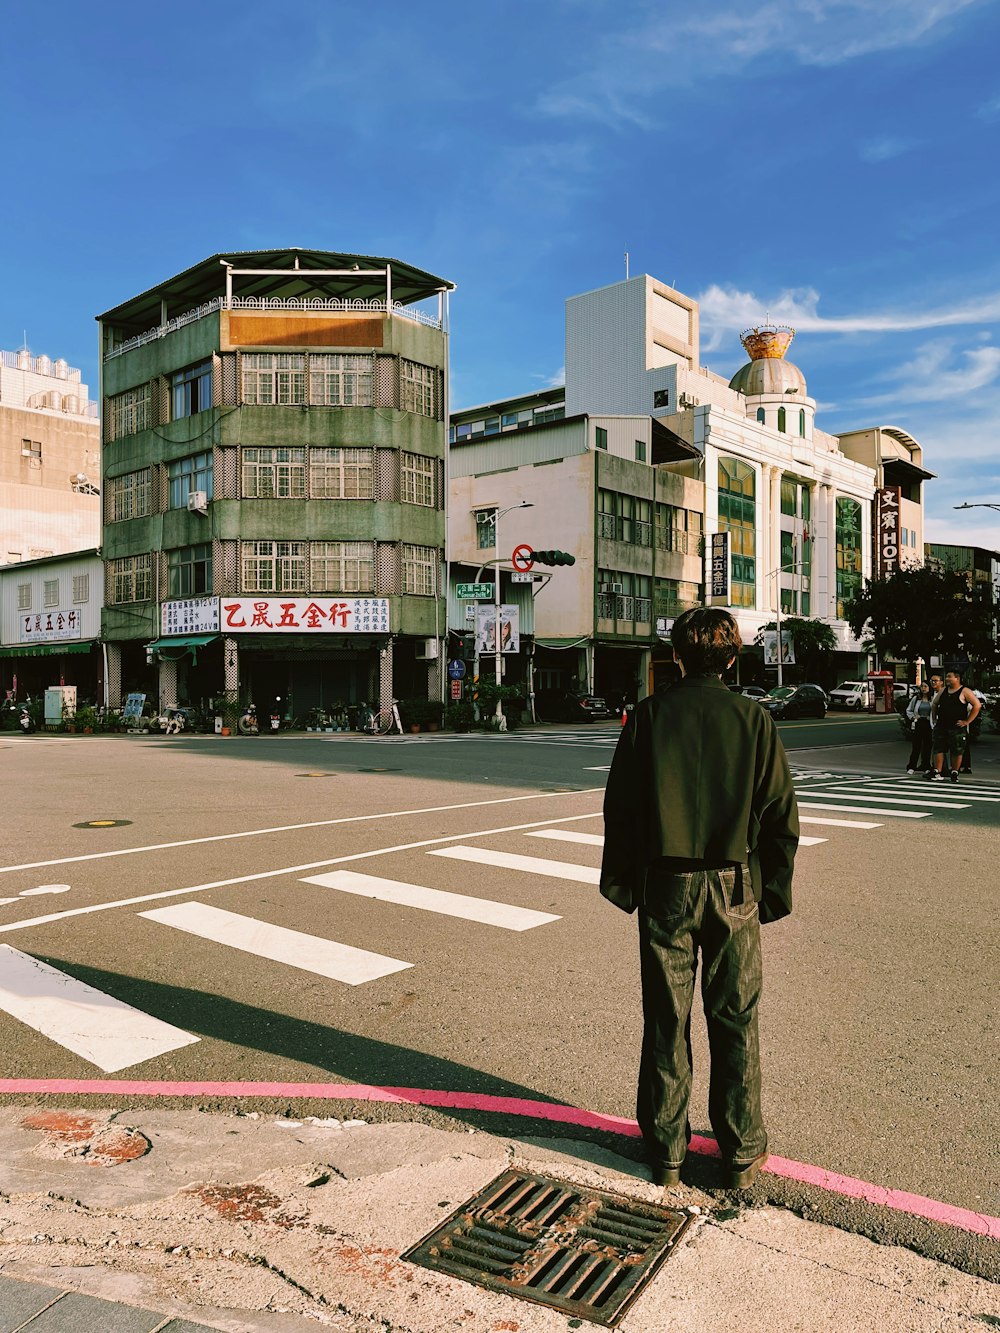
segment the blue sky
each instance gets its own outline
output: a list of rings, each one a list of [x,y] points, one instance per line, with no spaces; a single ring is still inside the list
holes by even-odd
[[[737,333],[767,313],[798,328],[790,357],[804,370],[824,430],[895,423],[917,437],[938,480],[926,486],[927,538],[1000,548],[1000,512],[952,509],[957,502],[1000,499],[1000,0],[706,0],[682,7],[667,0],[486,0],[479,3],[301,0],[294,6],[176,1],[162,10],[115,0],[96,5],[5,6],[0,42],[5,210],[0,268],[0,348],[20,346],[77,364],[97,396],[96,314],[217,251],[291,245],[395,256],[453,280],[453,404],[461,407],[553,382],[562,368],[564,298],[623,278],[626,247],[632,275],[646,271],[701,301],[704,363],[728,377],[744,360]]]

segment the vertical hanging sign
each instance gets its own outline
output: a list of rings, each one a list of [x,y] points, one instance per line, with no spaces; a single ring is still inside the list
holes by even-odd
[[[874,502],[875,511],[874,534],[874,565],[876,578],[885,579],[900,569],[900,501],[901,491],[899,487],[883,486],[876,491]]]
[[[707,556],[709,566],[706,579],[710,602],[728,605],[730,600],[731,561],[730,556],[730,535],[728,531],[722,531],[711,535]]]

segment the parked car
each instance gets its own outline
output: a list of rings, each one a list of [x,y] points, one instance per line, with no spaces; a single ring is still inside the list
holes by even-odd
[[[610,707],[603,696],[577,691],[564,692],[552,691],[539,693],[536,700],[537,714],[542,721],[555,722],[559,721],[575,722],[610,719],[620,715]]]
[[[869,696],[868,683],[864,681],[844,681],[829,693],[829,707],[850,709],[856,711],[862,711],[868,707]]]
[[[775,719],[788,719],[813,716],[819,718],[825,718],[827,710],[826,692],[820,686],[810,683],[795,685],[774,687],[761,702],[761,706],[768,710]]]
[[[766,689],[757,685],[730,685],[729,690],[735,693],[741,693],[745,696],[759,700],[766,698],[768,693]]]

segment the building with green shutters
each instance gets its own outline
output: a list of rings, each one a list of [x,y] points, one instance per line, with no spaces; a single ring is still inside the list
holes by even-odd
[[[219,253],[99,315],[103,436],[103,539],[108,703],[117,704],[126,692],[144,691],[159,703],[256,703],[259,714],[301,719],[316,711],[399,697],[440,698],[443,686],[446,386],[450,282],[393,259],[298,249]]]

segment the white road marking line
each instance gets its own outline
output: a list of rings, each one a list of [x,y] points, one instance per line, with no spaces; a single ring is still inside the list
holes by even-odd
[[[21,920],[0,926],[0,934],[71,917],[201,892],[211,889],[279,877],[351,862],[372,859],[379,856],[428,847],[465,838],[486,837],[504,833],[517,832],[544,824],[601,818],[600,811],[581,815],[569,816],[554,820],[538,820],[523,824],[463,833],[375,849],[293,866],[279,868],[173,890],[169,890],[112,901]]]
[[[49,885],[44,885],[22,891],[19,895],[20,897],[39,896],[53,894],[59,894],[71,891],[71,886],[67,884],[51,884]]]
[[[800,801],[798,805],[799,810],[833,810],[903,818],[919,819],[930,817],[931,811],[916,812],[901,810],[894,810],[871,807],[866,805],[848,805],[837,803],[808,802],[804,803]]]
[[[0,1008],[19,1021],[106,1072],[114,1072],[199,1041],[197,1037],[136,1009],[8,945],[0,945]]]
[[[801,824],[828,826],[836,826],[868,830],[883,827],[881,823],[817,817],[813,818],[805,817],[800,819]]]
[[[600,869],[569,863],[468,846],[459,845],[435,850],[428,854],[505,869],[543,875],[554,878],[596,885],[600,880]]]
[[[937,783],[922,781],[925,794],[923,799],[932,800],[938,797],[952,798],[959,796],[966,801],[982,803],[1000,803],[1000,795],[986,795],[979,789],[964,787],[961,783],[955,784],[948,782]],[[875,792],[881,797],[889,792],[922,790],[912,781],[908,783],[901,782],[895,783],[873,781],[860,787],[838,783],[837,789],[847,792],[856,791]]]
[[[908,798],[892,797],[880,791],[869,792],[863,789],[848,790],[824,787],[811,789],[809,793],[810,797],[814,795],[835,799],[857,800],[869,795],[873,798],[890,805],[929,806],[938,809],[964,809],[968,807],[964,804],[931,796],[919,798],[912,797]]]
[[[816,837],[800,836],[798,846],[805,846],[818,845],[827,842],[829,839]]]
[[[315,884],[364,897],[398,904],[520,932],[558,920],[559,916],[486,899],[442,891],[415,884],[399,882],[351,871],[335,871],[327,874],[305,878],[302,882]]]
[[[565,795],[596,794],[604,792],[600,787],[572,792],[534,792],[528,795],[459,803],[456,804],[345,817],[217,835],[73,856],[0,867],[0,874],[29,869],[129,855],[146,852],[268,835],[311,828],[318,828],[445,812],[542,799]],[[336,861],[327,861],[319,864],[334,864]]]
[[[352,985],[358,985],[411,967],[413,964],[199,903],[192,902],[140,913],[141,917],[247,953]]]
[[[603,765],[599,766],[589,766],[585,767],[584,771],[596,771],[605,772],[610,771],[610,765]]]
[[[577,831],[551,828],[530,831],[524,836],[529,836],[573,843],[603,847],[605,842],[605,835],[586,833]]]

